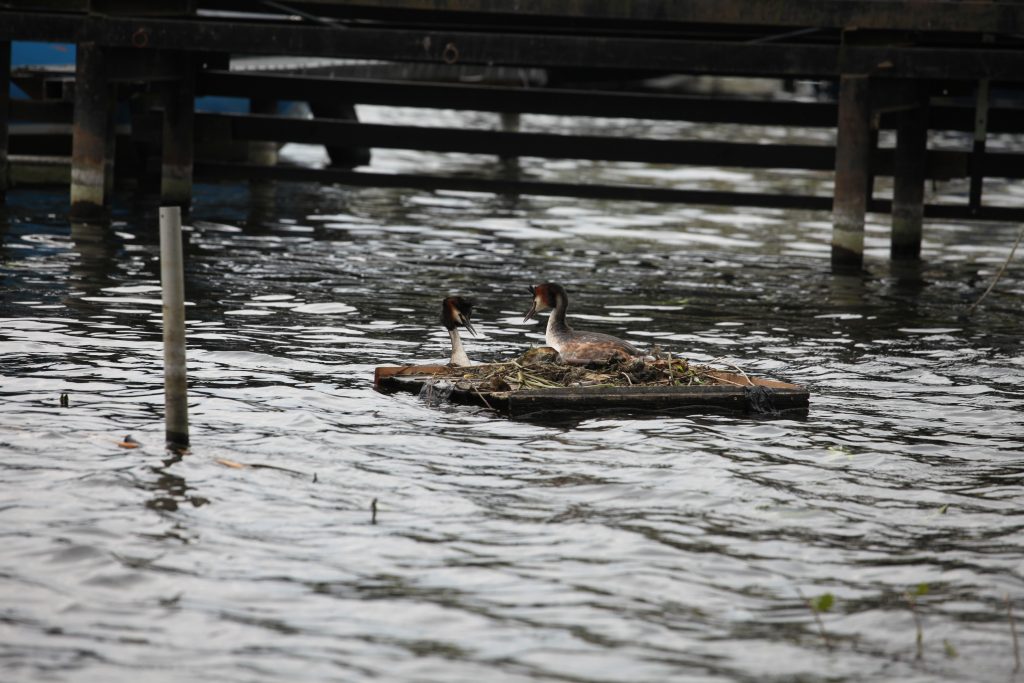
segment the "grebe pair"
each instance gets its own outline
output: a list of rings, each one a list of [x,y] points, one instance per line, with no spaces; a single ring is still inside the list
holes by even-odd
[[[606,362],[615,358],[627,359],[644,355],[641,351],[628,342],[607,334],[577,331],[570,327],[565,319],[568,302],[567,292],[560,284],[546,283],[530,287],[534,303],[524,316],[524,322],[535,317],[536,313],[552,309],[546,328],[545,340],[548,345],[556,350],[564,363],[582,365],[593,362]],[[441,322],[449,332],[452,342],[452,356],[450,364],[456,366],[467,366],[471,364],[463,349],[457,328],[461,325],[475,335],[475,331],[470,324],[472,303],[460,297],[448,297],[442,303]]]

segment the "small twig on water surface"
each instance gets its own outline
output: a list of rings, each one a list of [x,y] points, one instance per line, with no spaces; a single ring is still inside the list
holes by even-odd
[[[279,471],[302,477],[308,477],[308,474],[292,469],[274,465],[255,463],[243,463],[223,458],[217,458],[216,462],[227,467],[238,469],[243,469],[247,468],[256,469],[270,469]],[[316,475],[314,473],[314,484]]]
[[[1019,640],[1012,608],[1012,602],[1008,593],[1006,596],[1007,611],[1013,643],[1014,651],[1014,657],[1015,665],[1013,671],[1015,673],[1019,672],[1021,668],[1021,658]]]
[[[371,503],[371,524],[376,524],[377,510],[377,498],[374,498]]]
[[[1012,259],[1015,252],[1024,234],[1024,226],[1022,226],[1019,232],[1015,242],[1010,252],[991,283],[977,301],[968,308],[967,314],[971,315],[975,309],[987,296],[1001,278],[1007,266]]]

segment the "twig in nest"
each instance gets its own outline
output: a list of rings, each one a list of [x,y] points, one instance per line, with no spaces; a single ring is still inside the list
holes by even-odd
[[[716,381],[735,386],[748,386],[741,383],[725,379],[721,377],[716,376],[714,381]],[[752,381],[749,385],[753,385]],[[749,383],[749,378],[748,381]]]
[[[747,382],[749,386],[754,386],[754,384],[750,379],[742,368],[728,361],[723,357],[717,357],[708,362],[709,364],[717,362],[735,369]],[[741,385],[737,384],[737,386],[745,386]]]
[[[478,397],[481,399],[486,407],[493,412],[494,410],[487,400],[480,391],[478,387],[474,385],[473,388]]]
[[[968,308],[967,315],[972,314],[974,310],[987,296],[1001,278],[1007,266],[1013,257],[1017,247],[1024,236],[1024,226],[1022,226],[1019,232],[1015,242],[1006,259],[1001,266],[999,270],[991,283],[982,295]]]
[[[622,376],[626,379],[629,386],[633,386],[633,383],[631,379],[627,373],[623,372],[621,372]]]

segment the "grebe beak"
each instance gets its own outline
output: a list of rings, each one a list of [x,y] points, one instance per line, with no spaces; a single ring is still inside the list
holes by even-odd
[[[465,327],[470,334],[474,336],[478,336],[474,328],[468,319],[463,316],[460,316],[460,320],[461,324]]]
[[[537,311],[537,303],[535,299],[532,305],[525,315],[523,322],[527,321],[534,317]]]

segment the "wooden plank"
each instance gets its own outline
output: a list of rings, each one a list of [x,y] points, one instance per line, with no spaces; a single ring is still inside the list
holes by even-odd
[[[832,197],[693,190],[653,187],[549,182],[530,180],[511,180],[496,178],[437,176],[406,173],[379,173],[326,168],[278,167],[261,167],[252,165],[205,161],[197,164],[197,173],[209,178],[264,179],[299,181],[331,182],[362,187],[412,188],[432,191],[443,190],[519,195],[555,196],[706,205],[745,206],[786,209],[827,210],[832,206]]]
[[[612,20],[620,22],[657,22],[666,23],[756,25],[769,27],[868,28],[893,30],[1012,33],[1024,32],[1024,7],[1017,3],[968,0],[957,2],[914,2],[907,0],[803,0],[797,3],[786,0],[704,0],[637,2],[611,2],[607,0],[518,0],[512,5],[505,0],[300,0],[297,5],[312,11],[344,5],[349,12],[354,7],[429,12],[434,15],[455,13],[540,18],[571,18],[578,21],[595,20]]]
[[[833,168],[833,152],[830,147],[811,145],[770,145],[658,139],[646,139],[444,128],[417,126],[370,124],[339,120],[286,118],[260,115],[206,114],[201,117],[209,122],[229,120],[235,139],[346,145],[509,156],[581,159],[763,168],[795,168],[829,170]]]
[[[311,120],[256,115],[199,114],[198,119],[214,127],[228,121],[235,139],[391,148],[508,156],[644,162],[664,164],[775,169],[834,170],[835,149],[821,145],[782,145],[550,134],[375,124],[323,119]],[[965,176],[968,157],[963,152],[935,151],[928,154],[928,178],[946,179]],[[1004,153],[987,157],[985,172],[1010,177],[1024,177],[1024,163],[1019,155]],[[892,175],[893,151],[876,150],[871,159],[877,175]]]
[[[281,99],[359,103],[396,106],[445,108],[500,112],[504,111],[574,116],[620,117],[688,121],[827,128],[835,128],[837,108],[834,102],[792,102],[735,98],[546,88],[532,89],[476,85],[230,72],[216,70],[202,73],[197,84],[198,94],[246,97],[260,97],[271,91]],[[55,100],[11,100],[11,118],[45,122],[71,122],[72,103]],[[940,105],[931,107],[930,127],[935,130],[973,131],[975,126],[974,108],[966,105]],[[1024,133],[1024,108],[994,102],[989,112],[988,131],[994,133]],[[896,129],[899,121],[898,114],[883,114],[879,123],[882,129]],[[23,68],[19,73],[24,84],[27,77]]]
[[[832,197],[676,189],[671,188],[570,183],[410,174],[278,166],[262,167],[246,164],[207,161],[197,163],[196,173],[208,179],[249,179],[336,183],[358,187],[408,188],[432,191],[442,190],[517,195],[551,196],[718,206],[732,206],[829,211],[834,203]],[[925,205],[925,217],[949,220],[969,219],[1000,221],[1024,221],[1024,208],[984,206],[977,214],[970,213],[965,205]],[[875,213],[891,213],[891,202],[887,200],[872,200],[867,209]]]
[[[0,11],[0,39],[90,41],[103,45],[258,54],[360,58],[432,63],[619,70],[624,68],[665,72],[793,77],[837,76],[841,73],[863,73],[882,78],[991,79],[1012,82],[1024,82],[1024,50],[997,47],[985,50],[955,47],[845,46],[841,53],[835,44],[762,43],[582,35],[577,33],[561,35],[478,32],[429,27],[412,29],[348,26],[342,41],[336,28],[275,23],[267,24],[208,19],[142,19],[111,17],[82,19],[74,15]]]
[[[436,381],[453,389],[448,395],[453,402],[481,405],[511,417],[548,416],[560,413],[601,412],[634,413],[723,409],[739,412],[771,412],[787,410],[807,410],[810,392],[802,386],[717,370],[711,374],[726,383],[719,385],[599,387],[593,386],[493,392],[479,389],[456,378],[436,377],[450,369],[445,366],[430,365],[422,366],[379,367],[375,369],[374,388],[385,393],[401,391],[417,394]]]
[[[798,125],[808,127],[835,127],[835,104],[828,102],[789,102],[733,98],[555,88],[518,88],[497,86],[330,77],[209,71],[202,74],[198,85],[201,94],[246,97],[273,92],[281,99],[312,101],[343,101],[364,104],[597,117],[616,117],[705,122],[723,122],[765,125]]]

